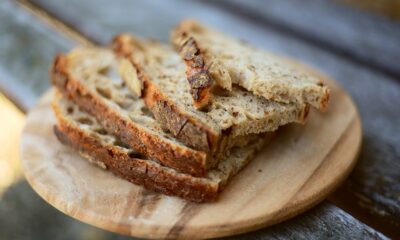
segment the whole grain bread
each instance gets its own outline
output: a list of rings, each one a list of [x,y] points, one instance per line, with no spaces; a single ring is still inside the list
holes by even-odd
[[[195,177],[188,174],[180,173],[173,169],[163,166],[159,163],[144,156],[124,143],[119,139],[110,133],[92,116],[79,109],[79,107],[66,99],[56,95],[52,104],[58,122],[58,126],[54,128],[55,134],[62,143],[70,146],[76,150],[84,157],[94,163],[135,184],[141,185],[148,189],[156,191],[164,194],[178,196],[196,202],[215,201],[219,192],[228,184],[229,180],[243,168],[263,145],[267,141],[271,138],[271,135],[255,139],[246,146],[233,149],[231,155],[224,161],[219,164],[216,169],[210,170],[205,177]]]
[[[194,98],[195,105],[203,106],[209,103],[211,98],[213,83],[217,84],[222,87],[229,90],[232,88],[232,84],[237,84],[259,96],[261,96],[267,99],[287,103],[308,103],[320,110],[325,110],[328,106],[330,90],[323,84],[322,80],[308,74],[298,68],[269,52],[255,48],[243,42],[223,34],[192,20],[185,20],[176,26],[172,32],[171,37],[171,42],[179,52],[186,64],[186,72],[188,81],[191,83],[191,88],[194,89],[193,79],[200,79],[196,77],[198,72],[202,72],[201,79],[208,79],[207,84],[201,89],[202,97],[198,99]]]
[[[58,55],[55,60],[50,72],[52,82],[64,96],[95,117],[104,127],[108,131],[119,137],[122,141],[142,154],[158,161],[162,164],[186,173],[196,176],[205,176],[208,166],[208,157],[207,153],[189,148],[177,140],[170,134],[164,132],[161,127],[141,100],[134,96],[128,89],[118,74],[118,67],[113,53],[109,50],[94,48],[83,48],[73,50],[67,55]]]
[[[222,151],[232,143],[244,136],[275,130],[280,126],[293,122],[305,122],[309,108],[308,103],[294,104],[277,103],[255,95],[237,86],[232,86],[232,90],[228,91],[221,88],[214,89],[214,98],[210,106],[203,112],[195,108],[192,103],[192,98],[186,81],[185,66],[180,57],[173,49],[156,41],[145,41],[126,34],[116,36],[113,42],[113,49],[121,58],[121,73],[130,86],[137,86],[131,90],[142,98],[158,121],[177,138],[187,145],[199,150],[213,153]],[[213,161],[214,165],[219,162]]]

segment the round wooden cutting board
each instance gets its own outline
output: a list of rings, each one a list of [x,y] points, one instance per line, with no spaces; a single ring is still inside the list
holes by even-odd
[[[320,202],[344,180],[354,166],[361,142],[361,125],[358,113],[349,95],[334,82],[326,80],[331,89],[331,103],[327,112],[323,113],[312,110],[306,125],[295,124],[282,128],[275,137],[244,170],[239,173],[222,193],[216,203],[198,204],[188,202],[179,198],[160,195],[130,183],[86,161],[75,152],[59,143],[53,133],[53,126],[56,122],[50,106],[53,90],[49,91],[40,101],[38,105],[29,113],[21,142],[21,162],[27,179],[37,193],[53,206],[66,214],[82,221],[104,229],[128,235],[149,238],[205,238],[232,235],[257,229],[277,223],[301,213]]]

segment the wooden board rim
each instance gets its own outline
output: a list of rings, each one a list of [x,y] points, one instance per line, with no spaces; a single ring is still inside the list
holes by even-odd
[[[203,237],[218,237],[241,233],[272,225],[278,223],[303,212],[319,203],[341,183],[349,174],[353,168],[360,150],[361,142],[361,123],[358,112],[355,107],[351,99],[350,102],[355,109],[354,115],[346,128],[355,125],[352,129],[358,137],[355,147],[356,151],[352,159],[349,159],[350,163],[342,174],[323,188],[320,192],[309,196],[305,199],[301,199],[295,203],[291,201],[281,209],[267,215],[280,215],[275,219],[265,222],[265,216],[260,216],[251,221],[241,222],[242,221],[235,222],[236,227],[229,226],[222,224],[206,231],[203,226],[191,226],[194,233],[201,231]],[[34,189],[39,195],[53,206],[66,214],[86,223],[115,232],[133,236],[154,238],[165,237],[174,237],[173,228],[168,232],[173,234],[163,235],[156,234],[154,235],[148,234],[152,228],[161,228],[166,227],[170,228],[171,224],[159,225],[153,225],[148,229],[143,228],[133,231],[131,225],[118,224],[113,221],[108,221],[105,219],[98,221],[96,214],[89,214],[83,210],[75,208],[70,209],[54,197],[50,199],[46,193],[46,189],[42,189],[29,174],[29,169],[23,168],[28,181]],[[51,94],[51,90],[40,99],[39,108],[44,100],[48,99]],[[196,237],[196,234],[187,234],[178,236],[183,237]],[[22,144],[21,146],[21,157],[24,150]],[[348,97],[347,93],[338,87],[344,94]],[[336,145],[343,136],[341,136],[334,145]],[[306,182],[312,179],[313,174]],[[298,193],[292,198],[296,199]],[[343,134],[346,138],[347,131]],[[323,161],[318,167],[322,167]],[[23,164],[24,167],[24,159],[21,159]],[[27,124],[29,123],[29,116],[28,116]],[[177,228],[182,227],[178,225]]]

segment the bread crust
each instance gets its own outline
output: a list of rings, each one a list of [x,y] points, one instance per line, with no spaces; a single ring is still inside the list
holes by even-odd
[[[115,53],[119,56],[128,59],[137,71],[138,78],[143,82],[144,86],[141,96],[145,102],[145,103],[152,111],[156,119],[160,122],[162,122],[166,129],[172,132],[173,135],[189,146],[195,149],[207,152],[214,152],[219,143],[221,136],[221,131],[216,131],[193,119],[187,114],[176,108],[174,103],[153,83],[139,65],[132,60],[130,56],[134,51],[131,41],[133,40],[130,36],[122,34],[115,37],[112,46]]]
[[[197,44],[193,38],[187,38],[189,39],[184,39],[182,44],[179,48],[179,51],[185,63],[186,67],[186,73],[187,79],[190,85],[190,92],[192,96],[194,105],[197,109],[201,109],[207,106],[212,100],[211,88],[213,83],[213,81],[206,67],[203,57]]]
[[[89,156],[103,163],[109,171],[135,184],[143,186],[148,189],[164,194],[178,196],[185,199],[196,202],[208,202],[217,200],[218,193],[221,189],[219,184],[185,174],[173,174],[163,169],[160,165],[152,164],[150,160],[145,160],[138,158],[133,158],[120,150],[116,147],[110,146],[105,146],[99,141],[87,135],[78,129],[71,126],[61,118],[58,118],[59,122],[59,126],[54,128],[54,132],[60,142],[75,149],[85,156]]]
[[[185,173],[188,173],[194,176],[206,176],[207,153],[195,150],[163,139],[158,136],[147,131],[134,122],[123,118],[113,109],[109,107],[102,101],[101,97],[96,95],[81,82],[69,74],[67,57],[61,54],[56,57],[50,72],[50,78],[52,82],[66,98],[71,100],[87,112],[95,117],[107,130],[120,137],[122,141],[129,145],[141,153],[151,158],[154,158],[165,165]]]
[[[242,147],[236,149],[225,158],[216,168],[209,171],[206,177],[195,177],[185,173],[181,173],[171,168],[162,165],[158,162],[144,156],[129,146],[121,142],[119,138],[106,131],[96,118],[91,116],[77,105],[70,101],[62,97],[58,90],[53,98],[52,105],[58,124],[54,129],[56,135],[63,144],[68,145],[79,152],[83,157],[105,169],[109,170],[115,174],[136,184],[141,185],[148,189],[162,193],[181,197],[196,202],[205,202],[217,200],[218,195],[226,186],[232,177],[248,164],[258,150],[273,138],[273,134],[266,134],[242,143]]]
[[[242,126],[235,129],[235,123],[222,130],[221,125],[222,120],[217,120],[210,118],[210,122],[206,122],[208,118],[203,119],[192,117],[191,111],[187,109],[169,96],[168,93],[161,88],[162,85],[153,80],[151,73],[146,73],[146,63],[139,58],[141,52],[146,52],[147,48],[151,49],[152,46],[146,46],[143,44],[152,44],[148,42],[140,42],[138,39],[126,34],[115,36],[112,46],[115,53],[122,59],[129,61],[136,70],[138,78],[143,84],[143,89],[140,96],[144,99],[145,104],[150,108],[157,120],[177,138],[187,145],[196,149],[204,151],[213,155],[220,151],[219,147],[227,135],[234,137],[238,135],[246,135],[250,133],[257,133],[264,132],[265,130],[257,132],[253,129],[261,129],[263,125],[267,126],[269,123],[269,118],[263,118],[259,121],[252,119],[252,124],[248,124],[246,127]],[[296,117],[293,117],[288,123],[293,121],[303,123],[307,117],[309,109],[309,104],[300,104],[295,107],[297,112]],[[240,128],[254,130],[247,132],[240,133]],[[268,131],[274,131],[280,124],[280,120],[275,119],[277,123],[274,129]],[[232,92],[237,93],[240,92],[236,86]],[[216,96],[213,103],[219,99]],[[213,123],[217,127],[211,127]],[[211,110],[218,108],[214,106]],[[268,114],[263,115],[268,117]]]
[[[255,84],[256,80],[250,78],[249,82],[245,83],[237,80],[237,77],[230,77],[231,74],[236,75],[241,73],[240,69],[227,67],[221,55],[228,55],[233,59],[231,55],[232,51],[237,51],[240,45],[236,45],[230,49],[221,43],[222,38],[227,45],[230,42],[239,42],[234,39],[217,32],[193,20],[184,20],[177,25],[172,31],[171,36],[171,42],[179,52],[187,67],[186,74],[188,80],[192,78],[190,73],[197,70],[197,66],[186,59],[192,56],[192,59],[196,58],[196,62],[202,63],[204,65],[210,65],[210,62],[217,62],[217,64],[213,63],[212,65],[218,65],[216,71],[209,70],[207,73],[211,83],[217,84],[229,90],[229,85],[235,83],[241,86],[257,95],[273,101],[288,103],[307,103],[322,111],[326,111],[328,106],[330,95],[330,90],[320,79],[313,83],[312,87],[305,87],[299,90],[291,90],[281,84],[271,84],[271,86],[267,83],[263,86],[261,81]],[[212,85],[210,84],[207,89],[202,90],[210,96],[203,97],[207,99],[212,99],[211,92]],[[250,65],[244,66],[250,69],[242,69],[242,71],[254,72],[258,70],[254,66],[249,63]],[[286,61],[290,65],[297,65],[298,69],[304,70],[303,66]],[[255,52],[262,51],[248,47],[247,51]],[[214,46],[222,47],[220,52],[215,52]],[[272,57],[284,63],[285,60],[277,56]],[[241,46],[245,46],[248,44],[241,42]],[[264,74],[258,77],[261,78],[266,76]],[[241,80],[245,79],[242,75]],[[215,42],[216,38],[219,41]]]

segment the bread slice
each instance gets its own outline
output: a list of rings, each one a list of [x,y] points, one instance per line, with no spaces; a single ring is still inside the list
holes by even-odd
[[[272,100],[285,103],[308,103],[320,110],[325,110],[328,105],[330,91],[321,80],[302,71],[274,55],[265,51],[255,48],[243,42],[237,40],[204,26],[197,22],[192,20],[182,21],[172,32],[171,37],[171,42],[179,51],[186,64],[187,70],[187,79],[191,82],[198,78],[198,73],[202,73],[201,79],[207,79],[207,84],[201,89],[202,97],[198,99],[194,98],[195,106],[202,106],[208,103],[212,97],[206,95],[210,95],[213,82],[226,89],[230,90],[233,84],[237,84],[259,96]],[[196,84],[190,83],[193,89]]]
[[[116,60],[113,53],[109,50],[93,48],[82,48],[73,50],[67,55],[58,55],[55,60],[50,73],[52,82],[60,91],[65,97],[69,99],[96,118],[104,127],[108,131],[119,137],[122,141],[142,154],[158,161],[162,164],[178,170],[182,172],[191,174],[195,176],[205,176],[208,166],[209,159],[207,153],[189,148],[177,140],[170,134],[164,132],[159,124],[153,117],[151,113],[144,104],[142,100],[134,96],[128,89],[118,74]]]
[[[121,140],[109,133],[102,126],[94,117],[80,110],[78,106],[57,95],[53,102],[53,108],[58,122],[58,126],[54,128],[55,133],[58,138],[63,144],[68,145],[77,150],[82,156],[121,177],[133,183],[144,186],[145,188],[165,194],[177,196],[196,202],[215,201],[219,192],[226,186],[231,178],[240,171],[271,136],[256,139],[247,146],[233,149],[229,158],[219,164],[217,168],[209,172],[206,177],[194,177],[188,174],[180,173],[173,169],[163,166],[158,162],[145,157],[135,150],[124,144]]]
[[[293,122],[305,122],[309,108],[308,104],[289,104],[273,102],[254,95],[234,85],[231,91],[220,89],[215,89],[214,98],[210,106],[203,112],[193,107],[191,95],[189,91],[184,70],[185,66],[180,57],[174,50],[156,41],[144,41],[125,34],[116,37],[113,43],[113,49],[122,58],[121,62],[122,69],[123,78],[129,82],[137,82],[131,86],[140,86],[140,88],[131,90],[142,97],[156,119],[177,138],[187,145],[199,150],[213,153],[218,152],[223,152],[231,146],[236,141],[244,136],[276,130],[279,126]],[[214,160],[213,165],[219,163]]]

